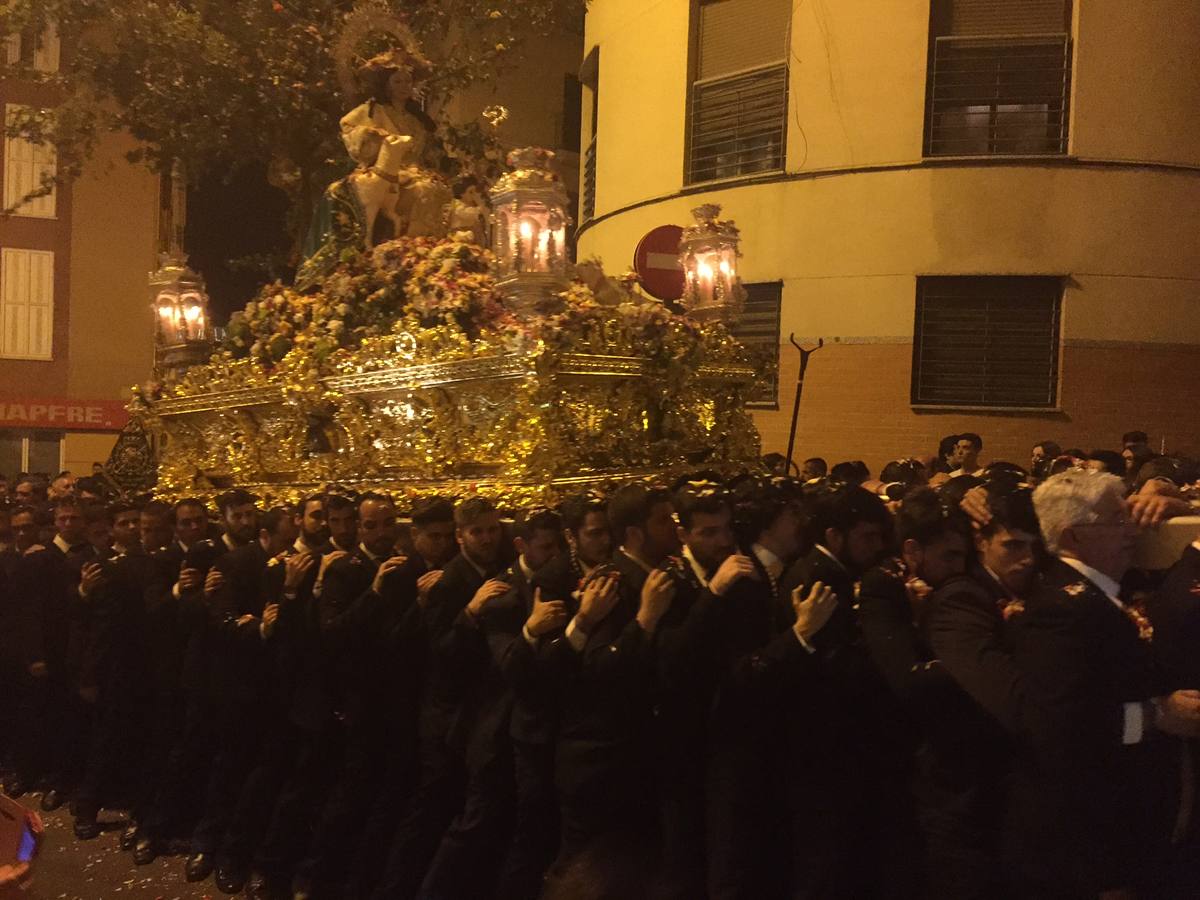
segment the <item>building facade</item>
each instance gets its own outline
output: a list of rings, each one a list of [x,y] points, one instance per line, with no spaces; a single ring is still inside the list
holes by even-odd
[[[146,278],[155,265],[160,193],[158,177],[125,161],[124,154],[134,146],[131,139],[117,135],[102,140],[82,177],[46,196],[22,202],[56,166],[52,148],[5,136],[0,184],[7,215],[0,216],[0,472],[10,477],[21,471],[55,473],[64,468],[86,475],[94,462],[105,462],[126,416],[123,406],[131,385],[145,380],[153,367],[153,337]],[[36,72],[54,73],[63,50],[53,30],[40,35],[12,35],[3,42],[9,65]],[[0,81],[0,99],[8,122],[25,106],[48,107],[55,103],[53,86],[32,79],[10,78]]]
[[[813,0],[683,0],[663,4],[591,0],[585,31],[580,256],[601,256],[610,272],[629,267],[639,238],[658,225],[690,223],[692,207],[715,202],[743,229],[741,276],[751,291],[746,336],[778,357],[778,380],[763,386],[755,416],[766,452],[786,449],[799,357],[787,340],[826,346],[810,359],[801,406],[796,457],[864,458],[875,472],[889,458],[935,451],[939,436],[968,430],[984,435],[984,458],[1026,461],[1032,444],[1049,438],[1088,450],[1117,446],[1124,430],[1147,430],[1156,448],[1200,452],[1200,265],[1200,72],[1193,55],[1200,38],[1200,5],[1186,0],[1007,0]]]

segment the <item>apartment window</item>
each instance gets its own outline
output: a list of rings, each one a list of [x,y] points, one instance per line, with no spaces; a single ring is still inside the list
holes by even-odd
[[[4,209],[14,209],[14,215],[41,218],[54,218],[56,214],[56,191],[52,189],[49,193],[32,199],[22,204],[22,199],[41,187],[46,174],[52,177],[56,174],[56,155],[53,147],[47,144],[37,144],[20,137],[6,137],[5,142],[3,182],[4,192]],[[26,107],[8,103],[5,107],[6,123],[11,128]]]
[[[56,24],[50,23],[41,32],[29,31],[7,35],[4,39],[5,55],[6,63],[11,66],[22,65],[30,67],[37,71],[53,74],[59,70],[60,62],[60,41]]]
[[[916,405],[988,407],[993,408],[1053,408],[1057,399],[1061,281],[1060,277],[1025,276],[938,277],[918,278],[914,338],[911,400]]]
[[[693,79],[690,92],[688,118],[688,143],[685,180],[688,184],[780,171],[784,168],[788,88],[788,49],[791,0],[701,0],[694,9]]]
[[[932,10],[926,125],[926,156],[1055,155],[1067,152],[1071,57],[1069,0],[935,0]]]
[[[782,282],[770,282],[743,285],[748,293],[742,317],[732,331],[746,348],[752,364],[758,375],[746,398],[747,405],[758,408],[778,409],[778,380],[780,341],[780,320],[782,289]]]
[[[37,430],[31,431],[0,429],[0,472],[11,481],[20,472],[30,472],[43,473],[52,476],[62,470],[62,447],[63,433]]]
[[[0,357],[7,358],[39,360],[51,360],[53,316],[54,253],[47,251],[5,248],[0,253]]]

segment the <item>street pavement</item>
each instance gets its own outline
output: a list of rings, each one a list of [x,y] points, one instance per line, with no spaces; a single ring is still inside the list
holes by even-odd
[[[202,900],[217,900],[224,897],[210,880],[199,884],[190,884],[184,879],[184,857],[161,857],[147,866],[135,866],[129,853],[120,851],[119,840],[126,819],[122,813],[104,811],[100,818],[107,830],[95,840],[84,842],[76,840],[72,832],[72,818],[66,806],[52,813],[40,813],[40,794],[29,794],[19,801],[39,811],[46,829],[44,842],[35,866],[33,885],[24,896],[36,900]]]

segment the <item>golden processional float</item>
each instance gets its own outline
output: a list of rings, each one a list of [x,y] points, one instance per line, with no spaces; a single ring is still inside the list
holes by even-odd
[[[415,122],[409,124],[415,48],[375,56],[362,68],[388,86],[390,97],[370,99],[341,120],[342,136],[357,168],[327,188],[295,285],[271,284],[231,319],[220,342],[213,340],[203,282],[188,269],[177,238],[151,282],[158,329],[157,381],[134,391],[134,428],[145,429],[154,453],[159,497],[212,496],[234,485],[251,490],[268,502],[289,501],[327,486],[390,491],[400,498],[429,494],[488,496],[508,508],[553,502],[570,492],[635,480],[666,480],[701,467],[729,474],[758,467],[760,440],[742,399],[758,376],[731,331],[745,297],[737,275],[738,231],[713,205],[699,208],[679,247],[687,288],[678,310],[638,291],[636,276],[609,279],[596,262],[570,264],[568,199],[549,151],[533,148],[510,152],[506,171],[482,192],[478,180],[451,186],[425,165]]]

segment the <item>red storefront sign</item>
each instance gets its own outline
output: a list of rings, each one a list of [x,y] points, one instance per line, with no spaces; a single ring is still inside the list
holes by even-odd
[[[128,421],[129,415],[122,401],[73,399],[69,398],[37,398],[0,396],[0,428],[47,429],[67,431],[120,431]]]

